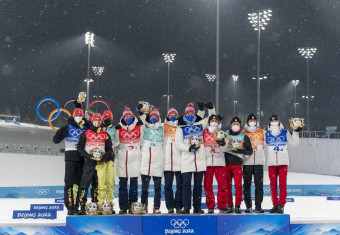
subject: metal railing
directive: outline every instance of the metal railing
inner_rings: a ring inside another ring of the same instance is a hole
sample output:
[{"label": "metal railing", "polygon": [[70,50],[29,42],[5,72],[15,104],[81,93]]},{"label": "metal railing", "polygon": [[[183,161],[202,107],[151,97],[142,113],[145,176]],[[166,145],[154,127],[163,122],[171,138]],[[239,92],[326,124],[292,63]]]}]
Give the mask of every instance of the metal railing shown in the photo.
[{"label": "metal railing", "polygon": [[300,138],[321,138],[336,139],[340,139],[340,132],[336,132],[318,131],[303,131],[299,133]]},{"label": "metal railing", "polygon": [[64,149],[60,149],[60,148],[56,146],[34,145],[12,144],[4,143],[0,143],[0,153],[13,153],[26,154],[45,155],[61,155],[64,151]]}]

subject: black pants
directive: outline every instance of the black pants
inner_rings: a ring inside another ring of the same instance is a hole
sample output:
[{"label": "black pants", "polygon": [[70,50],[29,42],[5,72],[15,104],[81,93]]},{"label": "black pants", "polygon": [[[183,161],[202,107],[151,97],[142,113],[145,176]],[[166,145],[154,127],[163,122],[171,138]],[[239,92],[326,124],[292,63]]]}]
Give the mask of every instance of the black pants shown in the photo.
[{"label": "black pants", "polygon": [[95,169],[91,183],[91,202],[97,202],[97,198],[98,184],[98,179],[97,172]]},{"label": "black pants", "polygon": [[243,178],[244,182],[243,186],[244,200],[247,208],[251,208],[252,206],[251,191],[251,187],[252,177],[254,174],[255,192],[255,206],[261,206],[261,205],[263,201],[263,165],[244,165],[243,168]]},{"label": "black pants", "polygon": [[[161,179],[163,178],[159,177],[153,176],[154,186],[154,208],[160,208],[161,192]],[[148,193],[149,185],[151,178],[151,176],[143,175],[141,175],[142,181],[142,186],[141,203],[144,205],[148,206]]]},{"label": "black pants", "polygon": [[[166,205],[167,209],[172,209],[177,208],[175,209],[180,209],[183,207],[182,204],[182,179],[182,175],[180,171],[174,172],[168,171],[164,171],[165,184],[164,189]],[[174,198],[173,190],[172,185],[173,187],[173,183],[174,175],[176,178],[176,191],[175,196]]]},{"label": "black pants", "polygon": [[[199,209],[201,208],[202,187],[204,172],[185,172],[187,173],[182,173],[183,184],[182,189],[182,202],[184,209],[191,209],[191,196],[192,194],[193,200],[193,207]],[[194,184],[193,193],[191,194],[191,184],[192,176],[194,176]]]},{"label": "black pants", "polygon": [[119,177],[119,206],[121,210],[128,210],[133,202],[137,202],[138,198],[138,177],[134,177],[130,178],[130,187],[129,194],[127,188],[127,183],[129,178],[123,177]]},{"label": "black pants", "polygon": [[80,204],[83,205],[87,202],[87,195],[90,184],[92,182],[95,171],[95,169],[97,162],[93,160],[91,160],[85,159],[83,167],[83,174],[82,172],[81,182],[79,190],[79,196]]},{"label": "black pants", "polygon": [[79,202],[79,197],[77,196],[76,202],[74,202],[73,187],[73,185],[80,185],[81,178],[82,174],[83,161],[72,161],[66,160],[65,163],[65,170],[64,183],[65,181],[64,190],[64,201],[65,207],[69,210],[73,210],[74,208],[72,207],[78,208]]}]

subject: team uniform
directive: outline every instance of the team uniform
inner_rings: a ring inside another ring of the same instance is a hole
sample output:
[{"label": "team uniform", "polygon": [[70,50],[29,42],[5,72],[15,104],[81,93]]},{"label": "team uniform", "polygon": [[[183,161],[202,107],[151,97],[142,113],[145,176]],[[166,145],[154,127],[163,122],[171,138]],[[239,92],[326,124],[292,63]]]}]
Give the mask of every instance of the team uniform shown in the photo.
[{"label": "team uniform", "polygon": [[[245,212],[252,212],[251,186],[252,178],[254,175],[255,193],[255,212],[260,213],[264,212],[262,208],[263,196],[263,169],[265,162],[265,155],[263,145],[264,147],[265,131],[258,127],[255,115],[254,114],[250,114],[247,119],[244,129],[242,132],[248,136],[251,142],[253,150],[253,154],[249,155],[244,155],[243,162],[243,178],[244,182],[243,187],[244,200],[247,208]],[[249,120],[255,120],[255,126],[249,126]]]},{"label": "team uniform", "polygon": [[60,142],[65,139],[65,175],[64,180],[65,184],[64,189],[64,202],[65,206],[68,210],[68,216],[78,212],[79,202],[78,192],[78,188],[80,184],[84,159],[80,155],[77,150],[77,146],[79,141],[79,137],[82,133],[88,129],[88,123],[84,119],[79,123],[76,122],[74,118],[75,114],[83,115],[83,110],[76,108],[74,112],[73,111],[73,116],[68,119],[68,123],[57,131],[53,138],[53,142],[56,144]]},{"label": "team uniform", "polygon": [[[141,141],[143,138],[143,130],[142,125],[144,124],[135,117],[134,117],[132,112],[129,108],[125,108],[124,112],[119,124],[116,127],[116,131],[114,144],[114,148],[118,148],[117,161],[116,168],[117,166],[117,174],[119,178],[119,205],[121,210],[120,213],[125,214],[130,207],[133,202],[137,202],[138,198],[138,176],[140,175],[141,167]],[[128,115],[133,116],[132,122],[128,125],[124,119]],[[127,185],[129,179],[130,181],[130,189],[128,194]]]}]

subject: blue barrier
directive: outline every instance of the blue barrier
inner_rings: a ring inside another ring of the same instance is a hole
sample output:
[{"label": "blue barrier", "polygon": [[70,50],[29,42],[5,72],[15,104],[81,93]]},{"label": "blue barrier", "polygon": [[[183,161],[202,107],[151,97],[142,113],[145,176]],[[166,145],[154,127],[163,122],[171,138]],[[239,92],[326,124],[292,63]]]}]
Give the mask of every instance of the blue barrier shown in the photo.
[{"label": "blue barrier", "polygon": [[68,216],[66,219],[66,228],[67,234],[76,234],[74,235],[83,234],[142,234],[142,217],[140,216],[127,215],[125,216]]},{"label": "blue barrier", "polygon": [[[0,187],[0,198],[64,198],[64,186],[29,186],[27,187]],[[287,194],[289,197],[294,196],[340,196],[340,185],[287,185]],[[264,185],[264,196],[270,196],[270,185]],[[154,197],[154,192],[153,185],[150,185],[149,192],[149,197]],[[114,194],[115,197],[118,197],[118,191],[119,185],[115,185]],[[217,185],[213,185],[214,193],[217,194]],[[255,189],[252,185],[251,193],[255,196]],[[138,188],[138,192],[141,196],[141,186],[139,183]],[[162,187],[162,197],[164,197],[164,184]],[[204,196],[204,188],[202,191],[202,196]],[[232,191],[234,194],[234,187],[232,187]],[[176,190],[175,186],[173,186],[173,190]],[[89,194],[90,197],[90,191]]]},{"label": "blue barrier", "polygon": [[306,234],[318,235],[319,234],[327,234],[331,235],[336,234],[340,234],[340,223],[335,223],[331,224],[325,223],[320,223],[316,224],[291,224],[291,235]]},{"label": "blue barrier", "polygon": [[64,226],[52,226],[54,227],[46,226],[36,226],[32,227],[26,226],[28,227],[0,227],[0,234],[8,235],[9,234],[18,234],[22,235],[29,234],[38,234],[59,235],[66,235],[66,227]]}]

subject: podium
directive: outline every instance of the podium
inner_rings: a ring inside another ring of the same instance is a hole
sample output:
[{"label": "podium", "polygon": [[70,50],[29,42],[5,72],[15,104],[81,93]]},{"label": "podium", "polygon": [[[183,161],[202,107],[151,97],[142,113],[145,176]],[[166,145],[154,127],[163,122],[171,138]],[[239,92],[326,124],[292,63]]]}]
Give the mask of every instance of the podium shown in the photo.
[{"label": "podium", "polygon": [[113,234],[194,234],[198,235],[215,234],[251,234],[255,235],[268,234],[290,234],[290,215],[269,214],[235,215],[225,215],[221,214],[209,215],[151,215],[133,215],[87,216],[68,216],[66,220],[66,230],[67,234],[88,234],[92,235]]}]

